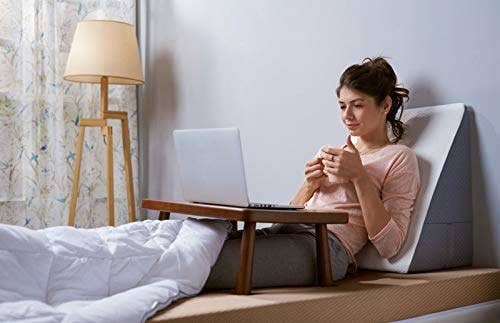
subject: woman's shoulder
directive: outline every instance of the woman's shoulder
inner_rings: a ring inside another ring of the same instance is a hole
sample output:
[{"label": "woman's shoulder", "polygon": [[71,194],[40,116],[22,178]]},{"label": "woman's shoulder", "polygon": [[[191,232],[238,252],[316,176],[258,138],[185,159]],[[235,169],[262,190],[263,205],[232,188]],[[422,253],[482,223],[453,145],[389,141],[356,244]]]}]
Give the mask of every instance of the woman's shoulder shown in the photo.
[{"label": "woman's shoulder", "polygon": [[398,158],[416,158],[416,154],[412,149],[405,145],[401,144],[391,144],[371,154],[367,154],[366,156],[372,156],[378,159],[390,159],[390,160]]},{"label": "woman's shoulder", "polygon": [[418,169],[418,162],[416,153],[409,147],[405,145],[401,144],[393,144],[386,148],[386,152],[387,156],[391,161],[392,166],[403,166]]},{"label": "woman's shoulder", "polygon": [[413,156],[417,157],[416,156],[415,152],[409,147],[403,144],[392,144],[387,147],[389,151],[393,154],[399,154]]},{"label": "woman's shoulder", "polygon": [[401,144],[391,144],[368,157],[363,159],[365,166],[370,170],[373,175],[375,173],[382,177],[382,183],[392,182],[402,180],[404,181],[410,178],[416,179],[417,183],[419,180],[419,169],[417,157],[414,151],[408,146]]}]

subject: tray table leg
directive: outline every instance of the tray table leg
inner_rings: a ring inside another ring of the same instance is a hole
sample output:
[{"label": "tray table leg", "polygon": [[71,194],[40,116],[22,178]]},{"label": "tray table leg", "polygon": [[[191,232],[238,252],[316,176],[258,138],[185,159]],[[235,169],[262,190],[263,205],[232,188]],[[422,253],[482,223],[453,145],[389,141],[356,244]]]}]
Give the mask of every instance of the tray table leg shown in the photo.
[{"label": "tray table leg", "polygon": [[239,267],[237,275],[235,294],[242,294],[246,295],[250,294],[252,286],[253,261],[255,241],[255,236],[256,222],[245,222],[240,251]]},{"label": "tray table leg", "polygon": [[237,221],[230,221],[230,222],[232,226],[232,231],[237,231],[238,229]]},{"label": "tray table leg", "polygon": [[333,283],[331,268],[331,261],[329,252],[328,239],[328,233],[327,229],[326,224],[315,224],[316,236],[317,265],[319,284],[322,286],[331,286],[335,283]]},{"label": "tray table leg", "polygon": [[169,220],[170,216],[170,212],[160,211],[159,214],[159,220]]}]

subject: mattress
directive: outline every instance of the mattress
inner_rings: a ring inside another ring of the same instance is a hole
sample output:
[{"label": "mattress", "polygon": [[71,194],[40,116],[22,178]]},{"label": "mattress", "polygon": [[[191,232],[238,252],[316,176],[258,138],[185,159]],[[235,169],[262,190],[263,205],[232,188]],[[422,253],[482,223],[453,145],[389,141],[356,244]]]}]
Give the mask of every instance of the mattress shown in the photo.
[{"label": "mattress", "polygon": [[446,310],[493,300],[500,299],[500,268],[490,268],[460,267],[459,268],[428,272],[407,274],[371,271],[362,271],[352,274],[332,287],[300,287],[255,289],[247,296],[230,294],[226,291],[209,292],[173,303],[170,307],[151,318],[148,322],[267,322],[284,321],[288,323],[309,321],[316,322],[354,322],[393,321]]},{"label": "mattress", "polygon": [[395,323],[469,323],[486,322],[491,323],[500,322],[500,299],[496,300],[480,303],[435,313],[428,314],[403,320],[395,321]]}]

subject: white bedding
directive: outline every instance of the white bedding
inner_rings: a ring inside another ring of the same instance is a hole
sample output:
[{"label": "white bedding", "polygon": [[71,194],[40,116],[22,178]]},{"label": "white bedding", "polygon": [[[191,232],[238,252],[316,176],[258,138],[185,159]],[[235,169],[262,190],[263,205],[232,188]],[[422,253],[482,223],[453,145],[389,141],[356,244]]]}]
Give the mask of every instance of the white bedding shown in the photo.
[{"label": "white bedding", "polygon": [[184,220],[134,222],[117,227],[105,227],[93,229],[76,229],[72,227],[56,227],[39,230],[31,230],[23,227],[0,224],[0,321],[33,322],[143,322],[157,311],[169,305],[172,301],[199,293],[208,277],[211,266],[215,263],[231,225],[227,222],[218,220],[189,218]]}]

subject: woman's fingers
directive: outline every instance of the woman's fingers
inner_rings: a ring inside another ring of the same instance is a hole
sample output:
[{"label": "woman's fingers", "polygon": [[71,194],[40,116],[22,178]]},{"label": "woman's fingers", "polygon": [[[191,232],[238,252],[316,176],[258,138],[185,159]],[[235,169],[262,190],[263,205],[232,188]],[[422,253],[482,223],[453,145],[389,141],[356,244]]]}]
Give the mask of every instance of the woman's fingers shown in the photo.
[{"label": "woman's fingers", "polygon": [[322,166],[319,162],[318,164],[312,165],[314,166],[306,167],[305,172],[305,174],[307,174],[317,170],[321,170]]},{"label": "woman's fingers", "polygon": [[341,148],[327,147],[323,147],[322,149],[321,147],[321,151],[328,154],[337,155],[341,154],[344,150]]},{"label": "woman's fingers", "polygon": [[326,153],[322,151],[320,154],[321,159],[324,160],[333,160],[333,156],[334,157],[332,154]]},{"label": "woman's fingers", "polygon": [[340,165],[338,161],[336,160],[332,161],[324,159],[322,162],[322,164],[326,167],[338,167]]},{"label": "woman's fingers", "polygon": [[344,152],[337,154],[333,154],[322,152],[320,154],[321,159],[324,160],[328,160],[332,161],[334,160],[342,157],[342,155]]},{"label": "woman's fingers", "polygon": [[332,174],[336,175],[340,173],[340,169],[339,165],[327,166],[325,164],[325,166],[322,171],[326,174]]},{"label": "woman's fingers", "polygon": [[306,175],[307,180],[308,179],[315,178],[323,176],[323,171],[321,169],[317,169],[319,170],[316,170]]},{"label": "woman's fingers", "polygon": [[312,166],[316,164],[319,164],[321,162],[321,158],[317,157],[317,158],[312,159],[314,160],[307,161],[305,165],[306,165],[306,167]]}]

